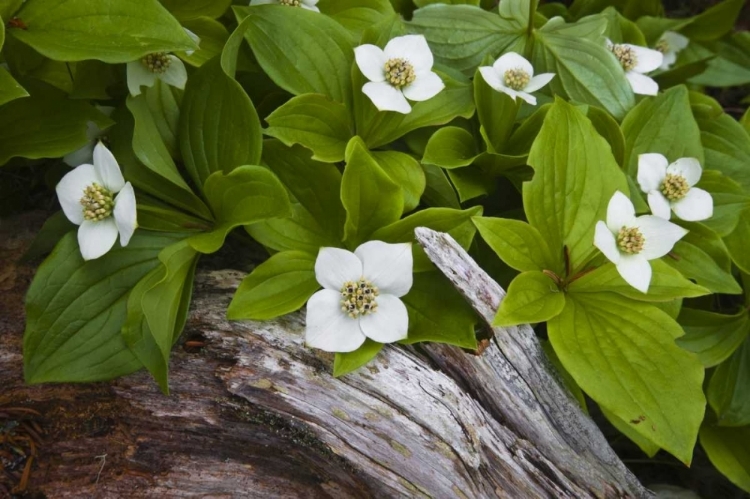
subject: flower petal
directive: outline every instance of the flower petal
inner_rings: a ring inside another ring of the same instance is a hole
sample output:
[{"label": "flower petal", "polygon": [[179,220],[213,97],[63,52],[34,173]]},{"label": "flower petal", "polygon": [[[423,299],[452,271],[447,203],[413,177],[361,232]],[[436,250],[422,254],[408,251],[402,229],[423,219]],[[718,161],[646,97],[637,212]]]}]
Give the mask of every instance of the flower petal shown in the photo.
[{"label": "flower petal", "polygon": [[520,69],[526,72],[531,77],[533,77],[533,68],[530,62],[520,55],[514,52],[508,52],[497,59],[493,65],[493,67],[500,77],[500,78],[504,78],[505,72],[511,69]]},{"label": "flower petal", "polygon": [[84,221],[83,208],[80,202],[86,188],[94,182],[101,182],[97,174],[93,165],[88,164],[84,164],[77,167],[65,175],[56,186],[56,192],[62,208],[67,218],[73,223],[79,225]]},{"label": "flower petal", "polygon": [[360,328],[359,321],[348,316],[341,309],[341,295],[337,292],[325,289],[314,293],[307,303],[305,339],[307,346],[330,352],[350,352],[356,350],[365,342],[366,338]]},{"label": "flower petal", "polygon": [[403,95],[408,99],[415,101],[424,101],[433,97],[445,88],[445,85],[440,77],[435,72],[427,71],[422,73],[418,73],[413,82],[402,89]]},{"label": "flower petal", "polygon": [[[182,27],[185,32],[198,47],[198,49],[199,49],[201,41],[200,37],[189,29]],[[189,50],[184,53],[189,56],[190,56],[194,54],[196,50]]]},{"label": "flower petal", "polygon": [[533,106],[535,106],[537,102],[536,97],[524,91],[517,91],[517,95],[522,99],[529,104]]},{"label": "flower petal", "polygon": [[526,92],[533,92],[541,88],[547,84],[555,77],[555,73],[543,73],[538,75],[531,78],[529,82],[523,90]]},{"label": "flower petal", "polygon": [[418,73],[431,70],[434,62],[433,55],[425,38],[423,35],[407,35],[391,39],[386,45],[384,49],[385,56],[389,59],[396,58],[405,58],[412,65],[415,72]]},{"label": "flower petal", "polygon": [[664,56],[662,64],[659,69],[664,70],[668,69],[676,62],[677,56],[676,52],[669,51],[664,54]]},{"label": "flower petal", "polygon": [[686,221],[701,221],[710,218],[713,214],[713,200],[711,194],[700,188],[691,188],[683,198],[672,203],[672,209],[679,218]]},{"label": "flower petal", "polygon": [[671,216],[671,208],[670,203],[664,195],[658,190],[654,190],[648,193],[648,203],[653,215],[654,215],[665,220],[670,220]]},{"label": "flower petal", "polygon": [[667,31],[660,37],[666,41],[671,52],[678,52],[686,48],[689,43],[689,39],[683,35],[679,33],[672,31]]},{"label": "flower petal", "polygon": [[637,179],[642,191],[647,193],[660,188],[661,184],[664,180],[667,171],[668,161],[663,155],[656,153],[648,153],[638,155],[638,164]]},{"label": "flower petal", "polygon": [[495,71],[493,67],[489,66],[484,66],[478,68],[482,77],[487,84],[492,88],[503,93],[505,86],[499,74]]},{"label": "flower petal", "polygon": [[312,5],[308,5],[305,3],[305,0],[301,0],[304,2],[299,6],[302,7],[304,9],[319,13],[320,11],[318,7]]},{"label": "flower petal", "polygon": [[358,67],[365,77],[369,80],[375,82],[381,82],[385,81],[385,66],[387,58],[383,50],[376,46],[371,44],[359,45],[354,49],[355,53],[355,59]]},{"label": "flower petal", "polygon": [[171,60],[169,67],[162,73],[158,75],[158,78],[169,85],[180,89],[184,89],[187,81],[187,72],[184,64],[178,57],[169,54],[167,57]]},{"label": "flower petal", "polygon": [[363,277],[363,268],[361,260],[353,253],[346,250],[330,247],[322,247],[319,252],[315,264],[316,279],[320,285],[327,289],[339,292],[344,283],[348,281],[356,281]]},{"label": "flower petal", "polygon": [[387,294],[381,294],[377,299],[377,312],[359,317],[359,323],[360,327],[365,336],[375,341],[382,343],[392,343],[406,338],[408,333],[408,313],[406,307],[400,299],[394,296]]},{"label": "flower petal", "polygon": [[111,216],[100,221],[84,220],[80,226],[78,232],[78,241],[80,250],[84,260],[91,260],[99,258],[108,252],[113,246],[117,239],[118,231],[115,222]]},{"label": "flower petal", "polygon": [[115,206],[113,212],[113,216],[120,235],[120,243],[124,248],[128,244],[137,226],[137,215],[136,200],[133,188],[130,182],[127,182],[114,199]]},{"label": "flower petal", "polygon": [[636,64],[632,71],[643,74],[658,69],[661,65],[663,61],[663,54],[659,51],[631,44],[622,44],[622,45],[630,48],[636,56]]},{"label": "flower petal", "polygon": [[312,8],[310,9],[313,10],[319,11],[316,6],[319,0],[302,0],[302,7]]},{"label": "flower petal", "polygon": [[611,261],[616,264],[621,260],[621,253],[618,248],[615,236],[603,221],[598,221],[595,230],[594,245]]},{"label": "flower petal", "polygon": [[622,259],[616,266],[618,272],[626,282],[636,289],[646,294],[649,287],[652,274],[652,270],[648,261],[640,254],[636,255],[623,255]]},{"label": "flower petal", "polygon": [[407,114],[411,111],[411,107],[401,91],[388,83],[384,82],[369,82],[364,85],[362,89],[363,93],[368,96],[379,111],[395,111],[403,114]]},{"label": "flower petal", "polygon": [[380,241],[369,241],[359,246],[355,251],[355,255],[362,261],[363,271],[363,276],[379,288],[379,292],[399,297],[409,292],[413,282],[413,261],[411,243],[391,244]]},{"label": "flower petal", "polygon": [[660,258],[670,252],[676,243],[678,241],[687,234],[687,230],[658,216],[646,215],[637,218],[635,226],[639,228],[644,240],[644,245],[642,251],[638,254],[649,260]]},{"label": "flower petal", "polygon": [[74,167],[84,164],[91,164],[93,161],[94,142],[90,142],[79,149],[68,154],[63,157],[63,161],[69,166]]},{"label": "flower petal", "polygon": [[690,187],[696,185],[700,180],[702,173],[702,168],[699,161],[694,158],[680,158],[668,166],[667,173],[669,173],[683,176]]},{"label": "flower petal", "polygon": [[130,94],[137,97],[141,92],[141,86],[153,87],[157,79],[157,75],[147,69],[140,60],[136,61],[130,62],[127,65],[127,83]]},{"label": "flower petal", "polygon": [[607,210],[607,225],[611,232],[616,234],[624,227],[633,227],[635,220],[635,209],[633,204],[627,196],[621,192],[617,190],[610,200]]},{"label": "flower petal", "polygon": [[101,181],[102,185],[114,193],[119,191],[124,187],[125,183],[121,170],[113,154],[106,147],[103,143],[99,142],[94,149],[94,165],[97,174]]},{"label": "flower petal", "polygon": [[641,95],[650,95],[654,96],[658,94],[658,84],[651,78],[642,74],[632,71],[628,71],[625,75],[629,82],[634,93]]}]

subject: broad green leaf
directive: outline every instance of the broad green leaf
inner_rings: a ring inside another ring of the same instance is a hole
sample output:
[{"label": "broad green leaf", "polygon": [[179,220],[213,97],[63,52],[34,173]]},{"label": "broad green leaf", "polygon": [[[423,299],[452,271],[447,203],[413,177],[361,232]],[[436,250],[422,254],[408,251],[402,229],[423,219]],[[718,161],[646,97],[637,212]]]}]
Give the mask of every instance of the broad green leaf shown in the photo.
[{"label": "broad green leaf", "polygon": [[294,95],[313,93],[322,94],[340,103],[348,103],[352,95],[349,74],[354,58],[354,44],[348,31],[334,20],[324,15],[304,9],[291,9],[276,5],[262,5],[251,7],[235,7],[235,13],[240,20],[250,16],[250,28],[244,34],[263,70],[276,84]]},{"label": "broad green leaf", "polygon": [[355,137],[349,143],[346,150],[346,166],[342,177],[341,190],[341,199],[346,212],[346,221],[344,227],[344,241],[353,248],[366,241],[373,232],[398,220],[403,212],[404,201],[401,189],[385,172],[368,150],[361,138]]},{"label": "broad green leaf", "polygon": [[708,113],[695,111],[696,118],[700,132],[700,137],[705,153],[705,168],[718,170],[742,186],[746,191],[750,191],[750,145],[750,135],[734,118],[724,113],[713,119]]},{"label": "broad green leaf", "polygon": [[402,343],[409,344],[426,341],[445,343],[472,350],[476,350],[476,338],[474,326],[478,321],[477,316],[463,298],[440,272],[415,273],[412,287],[408,294],[401,298],[406,305],[409,316],[409,329],[408,336]]},{"label": "broad green leaf", "polygon": [[60,382],[87,382],[111,379],[134,371],[143,366],[129,350],[120,334],[120,329],[125,320],[127,296],[133,286],[159,264],[157,257],[162,249],[177,240],[177,236],[137,231],[126,248],[117,246],[101,258],[89,261],[82,260],[74,232],[67,234],[37,271],[26,298],[27,323],[24,338],[24,375],[27,383]]},{"label": "broad green leaf", "polygon": [[647,293],[643,293],[629,285],[620,275],[613,263],[608,263],[572,281],[569,287],[570,292],[574,292],[578,294],[612,292],[622,295],[635,300],[660,302],[673,300],[677,298],[692,298],[709,294],[709,290],[693,283],[684,277],[681,273],[665,263],[661,260],[652,260],[650,264],[652,269],[652,277]]},{"label": "broad green leaf", "polygon": [[436,4],[457,5],[468,5],[479,6],[481,0],[414,0],[415,5],[419,8],[422,8],[428,5]]},{"label": "broad green leaf", "polygon": [[211,18],[218,18],[222,16],[231,4],[231,0],[159,0],[175,17],[181,21],[188,21],[205,16]]},{"label": "broad green leaf", "polygon": [[461,127],[447,126],[439,129],[431,136],[427,144],[422,161],[425,164],[429,164],[438,166],[449,169],[454,168],[464,167],[472,164],[480,152],[473,136],[470,132]]},{"label": "broad green leaf", "polygon": [[176,160],[180,162],[181,158],[178,141],[180,110],[182,102],[183,91],[167,84],[158,79],[152,88],[142,88],[142,94],[145,95],[149,110],[163,142],[170,154]]},{"label": "broad green leaf", "polygon": [[429,205],[435,207],[443,207],[459,209],[460,204],[455,191],[444,170],[434,165],[423,165],[423,169],[425,173],[426,185],[423,197],[424,201]]},{"label": "broad green leaf", "polygon": [[270,126],[265,130],[266,135],[276,138],[288,146],[299,144],[313,151],[312,159],[332,163],[343,161],[347,144],[354,134],[353,126],[349,112],[344,105],[319,94],[304,94],[291,99],[277,109],[265,119]]},{"label": "broad green leaf", "polygon": [[512,132],[517,113],[521,105],[520,99],[516,101],[506,94],[495,90],[487,84],[479,71],[474,74],[474,96],[477,112],[477,116],[481,125],[482,135],[486,143],[489,152],[502,152]]},{"label": "broad green leaf", "polygon": [[724,242],[734,264],[746,273],[750,273],[750,252],[747,251],[750,246],[750,210],[745,210],[740,216],[738,224],[734,231],[723,239]]},{"label": "broad green leaf", "polygon": [[338,377],[343,376],[356,370],[365,365],[377,356],[384,346],[384,344],[373,341],[368,338],[362,346],[354,352],[342,353],[336,353],[334,362],[333,373],[334,377]]},{"label": "broad green leaf", "polygon": [[678,345],[687,350],[696,353],[705,367],[713,367],[722,363],[744,342],[750,332],[750,323],[746,309],[736,315],[724,315],[706,311],[683,308],[680,313],[678,321],[685,331],[685,335],[677,340]]},{"label": "broad green leaf", "polygon": [[446,172],[459,195],[459,199],[462,203],[482,196],[486,196],[494,192],[496,187],[493,175],[487,172],[482,168],[470,166],[461,168],[451,169]]},{"label": "broad green leaf", "polygon": [[643,34],[635,23],[621,15],[614,7],[610,6],[605,9],[601,14],[608,19],[608,29],[607,36],[613,43],[626,43],[641,46],[648,46]]},{"label": "broad green leaf", "polygon": [[320,227],[319,222],[300,203],[292,203],[292,214],[288,217],[271,219],[263,222],[245,226],[245,230],[258,242],[271,250],[278,251],[298,250],[307,252],[315,255],[321,246],[341,247],[341,237],[337,238]]},{"label": "broad green leaf", "polygon": [[62,210],[60,210],[51,215],[44,223],[42,227],[37,233],[29,248],[25,252],[23,258],[23,262],[29,262],[46,255],[50,253],[61,239],[69,232],[78,227],[69,221]]},{"label": "broad green leaf", "polygon": [[358,42],[362,34],[366,29],[388,17],[395,13],[392,4],[387,0],[359,0],[355,3],[350,0],[321,0],[317,5],[321,12],[329,16],[338,22],[349,31],[355,42]]},{"label": "broad green leaf", "polygon": [[589,413],[585,395],[572,377],[563,366],[549,341],[540,338],[540,343],[548,359],[560,376],[564,384],[570,391],[583,411],[588,415]]},{"label": "broad green leaf", "polygon": [[212,227],[211,223],[175,209],[168,204],[164,203],[145,195],[140,195],[138,199],[137,209],[138,215],[137,219],[139,228],[163,232],[186,232],[184,233],[209,231]]},{"label": "broad green leaf", "polygon": [[715,42],[710,42],[710,47],[696,42],[690,44],[683,52],[682,59],[692,62],[703,60],[708,60],[707,66],[704,72],[691,78],[689,83],[699,85],[725,88],[733,86],[745,85],[750,83],[750,34],[742,30]]},{"label": "broad green leaf", "polygon": [[506,295],[501,302],[493,322],[493,326],[514,326],[519,324],[544,322],[552,319],[562,312],[566,301],[565,294],[551,278],[543,272],[535,270],[521,273],[511,282]]},{"label": "broad green leaf", "polygon": [[511,267],[521,272],[533,271],[550,270],[558,274],[562,273],[559,263],[560,259],[552,256],[549,246],[536,228],[522,221],[509,219],[484,217],[476,217],[472,219],[482,237],[498,256],[502,260]]},{"label": "broad green leaf", "polygon": [[[19,98],[29,96],[28,92],[17,82],[5,68],[0,67],[0,106],[6,103]],[[3,21],[0,18],[0,23]],[[1,111],[0,116],[2,116]]]},{"label": "broad green leaf", "polygon": [[733,483],[746,492],[750,494],[750,426],[735,428],[704,425],[700,430],[700,443],[713,465]]},{"label": "broad green leaf", "polygon": [[315,265],[316,255],[300,251],[283,251],[272,256],[254,269],[252,273],[243,279],[228,308],[227,317],[231,320],[244,319],[267,320],[299,310],[320,286],[315,277]]},{"label": "broad green leaf", "polygon": [[631,110],[622,122],[622,128],[625,139],[625,171],[633,178],[637,178],[638,155],[646,153],[659,153],[665,156],[670,163],[682,157],[694,157],[704,164],[704,156],[700,138],[700,132],[691,112],[687,89],[683,85],[670,89],[656,97],[646,97],[636,107]]},{"label": "broad green leaf", "polygon": [[74,68],[75,70],[70,94],[70,98],[81,99],[108,100],[112,98],[110,91],[114,90],[120,79],[120,73],[117,66],[108,64],[97,60],[87,60],[75,63]]},{"label": "broad green leaf", "polygon": [[27,29],[11,29],[9,33],[51,59],[61,61],[79,61],[89,59],[96,59],[109,63],[123,63],[136,60],[150,53],[192,50],[198,48],[179,24],[157,0],[130,0],[126,2],[115,0],[34,0],[25,3],[17,15],[27,25]]},{"label": "broad green leaf", "polygon": [[606,219],[606,208],[615,191],[628,192],[627,183],[605,140],[597,134],[591,122],[578,110],[558,98],[546,115],[543,126],[532,147],[527,163],[534,168],[534,178],[523,185],[523,199],[525,212],[531,225],[538,229],[557,258],[562,259],[562,249],[565,245],[569,250],[571,269],[576,270],[594,251],[593,242],[595,222]]},{"label": "broad green leaf", "polygon": [[418,206],[426,185],[425,173],[418,161],[408,154],[396,151],[374,151],[371,154],[385,172],[401,189],[404,201],[403,208],[404,214],[413,210]]},{"label": "broad green leaf", "polygon": [[701,222],[721,236],[725,236],[729,234],[735,229],[744,210],[750,208],[750,197],[737,182],[717,171],[704,170],[700,181],[696,186],[710,193],[713,200],[713,216]]},{"label": "broad green leaf", "polygon": [[726,0],[707,9],[697,16],[693,18],[691,22],[679,31],[692,40],[699,41],[708,41],[715,40],[730,32],[733,28],[736,20],[745,2],[744,0]]},{"label": "broad green leaf", "polygon": [[201,66],[191,77],[187,84],[182,103],[179,126],[180,146],[186,169],[195,183],[202,187],[208,177],[215,172],[229,173],[240,165],[258,164],[261,158],[262,136],[259,118],[251,101],[240,84],[223,71],[218,57]]},{"label": "broad green leaf", "polygon": [[187,21],[183,21],[183,26],[200,38],[199,49],[193,52],[189,55],[185,52],[180,52],[176,54],[186,62],[191,65],[199,67],[215,57],[221,54],[226,42],[229,37],[229,33],[222,23],[208,17],[198,17]]},{"label": "broad green leaf", "polygon": [[660,449],[658,445],[655,444],[633,429],[633,427],[629,424],[604,407],[600,406],[602,413],[606,418],[615,428],[632,441],[650,458],[653,458]]},{"label": "broad green leaf", "polygon": [[620,166],[624,166],[625,138],[619,125],[615,119],[607,112],[599,108],[592,106],[588,106],[587,116],[594,126],[597,132],[607,141],[611,148],[613,155]]},{"label": "broad green leaf", "polygon": [[708,402],[717,415],[719,426],[741,426],[750,425],[750,343],[747,339],[738,347],[728,359],[720,364],[713,373],[708,385],[707,396]]},{"label": "broad green leaf", "polygon": [[283,217],[291,215],[291,208],[287,192],[276,176],[267,169],[257,166],[239,166],[227,174],[217,171],[208,177],[204,185],[204,193],[216,220],[216,224],[213,231],[192,236],[189,241],[193,248],[202,253],[213,253],[223,245],[226,235],[235,227],[259,222],[271,218]]},{"label": "broad green leaf", "polygon": [[562,363],[585,392],[598,403],[608,409],[616,416],[631,425],[632,429],[687,464],[691,461],[693,449],[704,413],[705,401],[702,390],[704,370],[697,358],[676,345],[674,340],[683,334],[678,324],[656,307],[611,293],[585,294],[569,293],[562,313],[547,323],[549,338]]}]

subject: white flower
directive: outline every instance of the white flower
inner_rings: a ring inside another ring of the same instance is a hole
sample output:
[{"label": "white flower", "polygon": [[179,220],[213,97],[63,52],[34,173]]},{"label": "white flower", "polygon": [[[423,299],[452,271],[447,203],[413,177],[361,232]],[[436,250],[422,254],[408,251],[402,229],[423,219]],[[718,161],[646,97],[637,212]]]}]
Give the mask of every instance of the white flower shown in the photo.
[{"label": "white flower", "polygon": [[618,191],[613,195],[608,206],[606,223],[600,220],[596,226],[594,244],[607,258],[615,264],[619,273],[626,282],[643,293],[647,293],[653,271],[648,261],[662,257],[668,253],[673,247],[688,231],[662,218],[651,215],[636,217],[634,206],[627,196]]},{"label": "white flower", "polygon": [[713,214],[713,199],[709,193],[693,186],[701,179],[702,169],[697,159],[693,158],[681,158],[668,165],[668,160],[662,155],[657,153],[639,154],[637,179],[642,191],[648,195],[648,202],[653,214],[669,221],[672,210],[681,219],[687,221],[700,221],[710,218]]},{"label": "white flower", "polygon": [[555,73],[545,73],[534,76],[534,70],[529,61],[515,52],[509,52],[498,58],[492,66],[478,67],[486,83],[494,89],[510,96],[515,102],[516,96],[520,97],[530,105],[536,105],[536,98],[531,93],[541,88],[554,78]]},{"label": "white flower", "polygon": [[388,244],[381,241],[370,241],[359,246],[354,253],[342,249],[325,247],[320,250],[315,265],[316,280],[325,288],[313,295],[307,303],[306,328],[306,342],[308,346],[331,352],[350,352],[359,348],[368,338],[381,343],[395,342],[407,338],[408,318],[406,307],[399,298],[407,293],[412,285],[412,273],[413,261],[410,243]]},{"label": "white flower", "polygon": [[137,61],[127,63],[127,83],[130,94],[137,97],[141,92],[141,86],[152,87],[158,79],[171,86],[184,89],[187,81],[187,73],[183,62],[174,55],[162,52],[150,54]]},{"label": "white flower", "polygon": [[63,177],[55,188],[64,213],[69,220],[79,226],[78,235],[79,246],[84,260],[96,259],[108,252],[114,244],[119,231],[120,242],[123,247],[127,245],[137,226],[136,201],[132,185],[124,180],[117,162],[112,153],[100,142],[95,148],[93,154],[93,164],[84,164],[77,167]]},{"label": "white flower", "polygon": [[[185,32],[199,48],[201,40],[199,36],[190,30],[186,28],[183,27],[183,28]],[[188,56],[192,56],[195,52],[195,50],[189,50],[184,52]]]},{"label": "white flower", "polygon": [[383,49],[371,44],[361,45],[355,48],[355,57],[357,65],[365,77],[370,81],[363,86],[362,90],[380,111],[393,111],[407,115],[412,109],[407,100],[418,101],[425,101],[437,95],[445,86],[440,77],[432,71],[433,57],[424,35],[408,35],[391,39]]},{"label": "white flower", "polygon": [[655,49],[663,54],[663,61],[659,69],[666,70],[674,64],[677,58],[677,54],[682,50],[686,48],[689,43],[689,39],[681,34],[671,31],[666,31],[657,43]]},{"label": "white flower", "polygon": [[250,6],[270,4],[275,4],[294,7],[299,7],[316,12],[320,12],[316,5],[319,0],[250,0]]},{"label": "white flower", "polygon": [[[93,122],[89,121],[87,125],[86,135],[87,139],[87,143],[77,150],[67,154],[63,157],[63,161],[71,167],[75,167],[85,163],[91,164],[93,160],[93,154],[94,148],[99,138],[103,135],[103,131]],[[96,108],[103,114],[107,116],[111,115],[115,108],[106,106],[98,106],[97,104]]]},{"label": "white flower", "polygon": [[634,93],[645,95],[656,95],[658,92],[658,84],[651,78],[644,74],[657,69],[661,66],[664,58],[661,52],[643,47],[629,44],[614,44],[609,40],[607,40],[608,47],[612,52],[620,63],[622,67]]}]

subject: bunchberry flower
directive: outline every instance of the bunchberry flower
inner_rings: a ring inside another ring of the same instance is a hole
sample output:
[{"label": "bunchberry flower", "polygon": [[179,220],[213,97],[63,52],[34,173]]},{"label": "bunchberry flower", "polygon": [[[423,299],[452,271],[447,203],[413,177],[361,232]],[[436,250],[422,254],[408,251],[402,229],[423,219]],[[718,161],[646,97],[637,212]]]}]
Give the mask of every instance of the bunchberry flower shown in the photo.
[{"label": "bunchberry flower", "polygon": [[661,37],[654,48],[663,54],[663,61],[659,69],[666,70],[670,68],[675,62],[677,58],[677,54],[689,45],[689,39],[681,34],[671,31],[667,31]]},{"label": "bunchberry flower", "polygon": [[608,46],[622,67],[634,93],[645,95],[656,95],[658,92],[658,84],[651,78],[644,74],[658,69],[662,64],[664,57],[661,52],[643,47],[630,44],[614,44],[609,40],[607,40]]},{"label": "bunchberry flower", "polygon": [[272,4],[283,5],[281,6],[300,7],[312,11],[319,12],[318,6],[316,6],[319,0],[250,0],[250,6]]},{"label": "bunchberry flower", "polygon": [[541,88],[554,78],[555,73],[545,73],[534,76],[534,70],[529,61],[515,52],[509,52],[498,58],[492,66],[479,67],[479,71],[487,84],[497,91],[504,93],[515,99],[519,97],[531,105],[536,105],[536,99],[531,93]]}]

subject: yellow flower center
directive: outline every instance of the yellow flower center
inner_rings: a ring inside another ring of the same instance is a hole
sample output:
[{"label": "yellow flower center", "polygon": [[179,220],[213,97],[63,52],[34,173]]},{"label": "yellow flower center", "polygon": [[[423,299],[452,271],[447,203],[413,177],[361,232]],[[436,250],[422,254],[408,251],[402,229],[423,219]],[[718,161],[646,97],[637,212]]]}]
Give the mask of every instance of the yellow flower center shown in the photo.
[{"label": "yellow flower center", "polygon": [[279,0],[279,4],[284,6],[299,7],[301,2],[299,1],[301,0]]},{"label": "yellow flower center", "polygon": [[395,87],[401,88],[413,82],[416,76],[413,67],[406,59],[400,58],[393,58],[386,62],[384,67],[387,81]]},{"label": "yellow flower center", "polygon": [[99,221],[109,217],[112,213],[114,206],[113,194],[106,188],[94,182],[84,190],[84,196],[79,200],[83,208],[84,220]]},{"label": "yellow flower center", "polygon": [[150,54],[141,59],[142,64],[150,71],[154,73],[159,74],[163,73],[169,68],[171,61],[167,53],[162,52]]},{"label": "yellow flower center", "polygon": [[631,48],[624,45],[613,45],[611,49],[625,71],[629,71],[633,69],[637,64],[637,57],[635,53]]},{"label": "yellow flower center", "polygon": [[505,72],[504,77],[504,81],[506,86],[514,90],[519,91],[523,90],[528,84],[530,80],[530,75],[522,69],[516,68],[518,69],[510,69]]},{"label": "yellow flower center", "polygon": [[640,229],[636,227],[622,227],[617,236],[617,245],[620,251],[630,254],[637,254],[641,252],[645,243],[645,239],[640,231]]},{"label": "yellow flower center", "polygon": [[378,288],[368,281],[363,278],[356,282],[352,281],[345,282],[341,289],[342,300],[341,301],[341,310],[347,314],[350,318],[355,318],[373,313],[377,311],[377,303],[376,299],[379,294]]},{"label": "yellow flower center", "polygon": [[675,201],[681,199],[686,195],[690,188],[690,187],[687,181],[682,175],[676,174],[667,174],[659,189],[668,200]]},{"label": "yellow flower center", "polygon": [[663,38],[659,40],[654,48],[663,54],[666,54],[669,50],[669,44],[667,40]]}]

